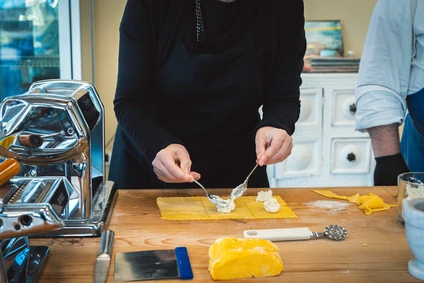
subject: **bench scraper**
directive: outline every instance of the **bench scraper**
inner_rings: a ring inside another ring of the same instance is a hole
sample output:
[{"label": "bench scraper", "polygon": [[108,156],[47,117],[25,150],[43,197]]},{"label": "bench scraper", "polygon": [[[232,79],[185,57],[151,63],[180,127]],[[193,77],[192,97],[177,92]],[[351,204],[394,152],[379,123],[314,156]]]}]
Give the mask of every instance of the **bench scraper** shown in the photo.
[{"label": "bench scraper", "polygon": [[138,281],[145,280],[170,279],[193,279],[193,274],[186,247],[177,247],[173,250],[154,250],[117,253],[115,260],[115,271],[114,278],[116,282]]}]

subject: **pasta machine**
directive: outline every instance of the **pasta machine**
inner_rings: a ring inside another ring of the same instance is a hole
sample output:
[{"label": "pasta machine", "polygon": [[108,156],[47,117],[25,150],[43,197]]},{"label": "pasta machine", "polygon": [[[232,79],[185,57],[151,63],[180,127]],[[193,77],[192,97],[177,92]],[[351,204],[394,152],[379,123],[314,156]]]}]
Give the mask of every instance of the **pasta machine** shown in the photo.
[{"label": "pasta machine", "polygon": [[26,93],[5,98],[0,105],[0,163],[9,159],[18,161],[20,171],[0,186],[0,240],[28,235],[32,237],[98,237],[107,226],[114,204],[117,186],[112,182],[105,180],[104,108],[94,87],[87,82],[72,80],[44,80],[33,83]]}]

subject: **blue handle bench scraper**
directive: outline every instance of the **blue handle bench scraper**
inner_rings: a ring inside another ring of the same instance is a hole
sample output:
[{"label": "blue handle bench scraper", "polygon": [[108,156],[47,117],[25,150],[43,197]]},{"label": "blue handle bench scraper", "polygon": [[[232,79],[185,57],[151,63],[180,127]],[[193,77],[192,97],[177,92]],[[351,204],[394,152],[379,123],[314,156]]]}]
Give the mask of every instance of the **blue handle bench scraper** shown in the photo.
[{"label": "blue handle bench scraper", "polygon": [[115,282],[121,282],[163,279],[193,279],[193,274],[191,265],[186,247],[178,247],[173,250],[154,250],[117,253],[115,260],[115,272],[114,276]]}]

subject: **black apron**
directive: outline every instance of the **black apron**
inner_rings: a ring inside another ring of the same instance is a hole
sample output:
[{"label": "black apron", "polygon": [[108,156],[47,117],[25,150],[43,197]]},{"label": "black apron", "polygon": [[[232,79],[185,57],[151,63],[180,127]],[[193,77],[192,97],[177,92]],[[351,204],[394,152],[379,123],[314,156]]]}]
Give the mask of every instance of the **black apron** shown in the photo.
[{"label": "black apron", "polygon": [[424,172],[424,113],[423,109],[424,101],[424,89],[421,89],[420,91],[412,95],[407,96],[406,103],[407,101],[408,114],[406,117],[402,134],[401,149],[402,154],[408,167],[411,172]]},{"label": "black apron", "polygon": [[[189,152],[192,162],[192,170],[201,174],[200,182],[207,188],[232,188],[243,182],[246,177],[256,164],[254,127],[259,121],[258,107],[262,104],[262,89],[257,56],[253,43],[253,31],[246,31],[239,43],[218,52],[205,54],[193,52],[184,41],[185,36],[194,36],[187,26],[178,33],[173,47],[166,59],[157,71],[155,82],[155,116],[161,126],[183,142]],[[118,157],[121,172],[111,172],[111,179],[118,183],[118,187],[131,188],[196,188],[197,184],[188,184],[164,183],[158,180],[152,171],[151,164],[128,148],[134,146],[129,139],[118,127],[115,145],[122,154]],[[249,180],[249,187],[269,187],[265,166],[257,168]],[[207,109],[198,110],[195,106],[198,102],[208,105]],[[223,113],[235,113],[231,119]],[[199,120],[204,121],[203,125],[198,125]],[[132,164],[131,168],[125,168],[128,164]]]}]

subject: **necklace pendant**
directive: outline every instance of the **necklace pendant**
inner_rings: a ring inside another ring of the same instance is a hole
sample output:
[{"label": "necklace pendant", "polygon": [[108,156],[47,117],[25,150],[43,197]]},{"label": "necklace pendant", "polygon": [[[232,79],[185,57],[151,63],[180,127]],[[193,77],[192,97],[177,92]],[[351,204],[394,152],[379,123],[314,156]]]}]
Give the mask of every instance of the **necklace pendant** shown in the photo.
[{"label": "necklace pendant", "polygon": [[201,0],[196,0],[195,3],[196,22],[196,38],[197,42],[202,42],[202,40],[204,40],[205,35],[204,30],[204,26],[202,17],[201,6]]}]

